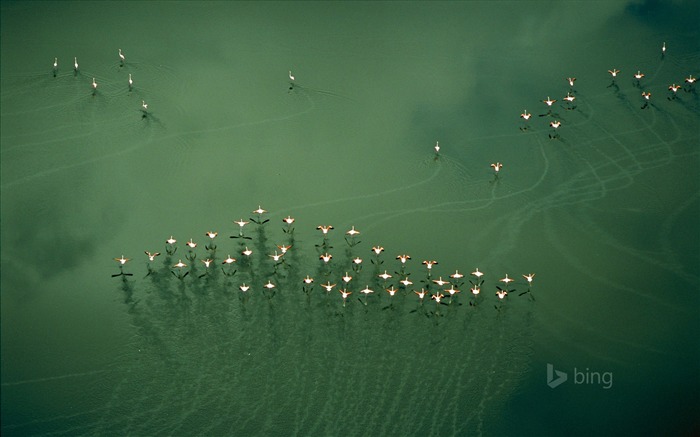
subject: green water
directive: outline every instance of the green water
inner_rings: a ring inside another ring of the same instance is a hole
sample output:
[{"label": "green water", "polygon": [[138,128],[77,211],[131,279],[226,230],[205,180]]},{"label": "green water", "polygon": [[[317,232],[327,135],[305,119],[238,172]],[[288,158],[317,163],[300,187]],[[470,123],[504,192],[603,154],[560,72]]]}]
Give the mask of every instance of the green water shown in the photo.
[{"label": "green water", "polygon": [[[1,162],[2,435],[551,435],[690,434],[699,430],[700,356],[697,344],[700,275],[699,94],[684,78],[700,75],[698,2],[609,2],[309,3],[99,2],[1,3]],[[457,270],[468,276],[453,282],[462,292],[438,305],[428,297],[422,305],[413,290],[444,291],[433,280],[448,277]],[[265,224],[247,223],[241,240],[234,220],[255,218],[258,205],[266,209]],[[547,363],[569,378],[555,389],[548,386]],[[470,271],[485,272],[478,299],[471,296]],[[504,302],[494,295],[506,274],[515,279]],[[573,110],[564,103],[570,75],[576,77]],[[270,257],[279,245],[293,246],[278,267]],[[345,307],[339,291],[346,271],[352,278]],[[215,252],[207,250],[207,231],[217,231]],[[167,255],[165,239],[176,237],[176,253]],[[122,277],[114,258],[129,257]],[[325,243],[318,225],[334,225]],[[314,277],[314,287],[305,293],[302,277]],[[149,267],[144,251],[162,253]],[[286,216],[294,216],[293,232],[284,232]],[[614,87],[606,70],[621,69]],[[397,254],[411,255],[402,273]],[[557,99],[550,116],[542,99]],[[353,226],[362,233],[352,240],[344,234]],[[220,264],[229,254],[238,260],[232,267]],[[326,251],[334,256],[327,266],[318,257]],[[684,85],[673,100],[668,85]],[[370,249],[378,244],[386,249],[377,259]],[[429,276],[423,260],[438,260]],[[555,118],[563,123],[556,133],[548,126]],[[526,124],[519,116],[525,109],[534,115]],[[489,164],[504,163],[497,178]],[[536,273],[530,289],[522,275]],[[393,298],[383,290],[392,286],[400,289]],[[360,291],[367,286],[375,291],[368,299]],[[392,275],[386,282],[376,276],[385,270]],[[404,288],[398,281],[408,276],[413,283]],[[209,274],[201,260],[213,258]],[[653,92],[647,107],[640,94]],[[631,74],[645,72],[638,86]],[[337,284],[328,294],[320,285]]]}]

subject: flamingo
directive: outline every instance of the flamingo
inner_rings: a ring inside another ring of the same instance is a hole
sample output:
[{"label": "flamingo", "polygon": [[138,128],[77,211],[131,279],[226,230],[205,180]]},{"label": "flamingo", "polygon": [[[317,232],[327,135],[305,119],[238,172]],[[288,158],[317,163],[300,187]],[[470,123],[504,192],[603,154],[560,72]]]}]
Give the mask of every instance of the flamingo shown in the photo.
[{"label": "flamingo", "polygon": [[392,275],[388,274],[386,270],[383,273],[378,275],[378,277],[382,278],[385,281],[392,277]]},{"label": "flamingo", "polygon": [[438,262],[433,260],[426,260],[421,263],[425,265],[426,265],[427,269],[430,270],[431,270],[433,266],[438,264]]},{"label": "flamingo", "polygon": [[346,290],[348,289],[339,289],[338,291],[340,292],[343,300],[343,307],[344,305],[345,307],[347,298],[353,293]]},{"label": "flamingo", "polygon": [[373,246],[371,250],[378,256],[383,250],[384,252],[384,248],[380,246]]},{"label": "flamingo", "polygon": [[360,293],[362,293],[366,295],[368,295],[374,292],[373,290],[369,289],[368,285],[366,285],[366,287],[362,290],[360,290]]},{"label": "flamingo", "polygon": [[187,265],[181,261],[181,259],[174,265],[173,266],[174,268],[178,268],[180,269],[186,267]]},{"label": "flamingo", "polygon": [[506,274],[504,278],[503,278],[498,281],[505,283],[506,285],[506,287],[509,283],[514,281],[513,279],[508,277],[508,274]]},{"label": "flamingo", "polygon": [[334,227],[330,225],[325,226],[321,225],[319,225],[318,227],[317,225],[317,230],[321,230],[324,235],[327,235],[329,230],[330,230],[334,229]]},{"label": "flamingo", "polygon": [[276,262],[279,262],[282,257],[284,254],[285,253],[280,254],[275,250],[274,254],[268,255],[270,257]]},{"label": "flamingo", "polygon": [[129,260],[130,262],[130,258],[125,258],[123,254],[120,258],[115,258],[113,259],[121,264],[119,265],[125,265]]},{"label": "flamingo", "polygon": [[455,286],[450,286],[450,288],[445,290],[445,291],[449,293],[451,297],[460,292],[461,291],[457,289],[453,287]]},{"label": "flamingo", "polygon": [[442,279],[442,277],[440,277],[436,280],[433,280],[433,282],[437,284],[437,285],[441,287],[447,284],[449,284],[449,282]]},{"label": "flamingo", "polygon": [[407,261],[408,260],[412,258],[408,255],[404,254],[400,255],[399,255],[395,258],[400,260],[402,264],[405,264]]},{"label": "flamingo", "polygon": [[149,261],[153,261],[156,259],[154,258],[160,255],[160,253],[159,252],[151,253],[147,251],[145,251],[145,253],[149,259]]}]

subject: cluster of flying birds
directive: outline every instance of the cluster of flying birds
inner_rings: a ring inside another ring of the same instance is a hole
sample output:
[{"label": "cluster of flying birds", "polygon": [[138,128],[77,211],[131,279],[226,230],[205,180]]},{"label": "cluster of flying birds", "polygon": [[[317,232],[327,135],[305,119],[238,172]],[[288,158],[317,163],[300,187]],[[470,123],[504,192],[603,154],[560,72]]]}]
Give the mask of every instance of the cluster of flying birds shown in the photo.
[{"label": "cluster of flying birds", "polygon": [[[424,260],[423,264],[427,267],[427,276],[424,281],[429,289],[431,282],[443,288],[431,293],[424,287],[414,292],[422,302],[427,295],[439,305],[445,297],[445,293],[450,296],[450,301],[460,291],[456,286],[464,285],[460,280],[466,276],[457,271],[450,275],[452,283],[441,278],[431,279],[432,268],[438,261]],[[267,211],[260,207],[252,212],[258,216],[247,221],[241,219],[233,222],[239,225],[239,233],[230,238],[251,239],[243,233],[244,226],[251,222],[262,225],[270,220],[261,218]],[[548,135],[552,139],[558,138],[557,130],[561,125],[552,109],[557,100],[548,96],[543,102],[547,107],[547,112],[538,116],[543,117],[548,116],[556,118],[548,123],[553,131]],[[209,275],[210,269],[215,263],[213,258],[216,247],[214,240],[217,236],[217,232],[210,231],[205,234],[211,241],[206,246],[209,257],[201,260],[207,270],[199,278]],[[318,257],[326,267],[334,257],[328,252],[328,236],[333,227],[322,225],[316,228],[323,234],[323,244],[317,245],[325,252]],[[400,271],[394,273],[405,278],[398,282],[406,289],[413,284],[405,270],[406,263],[411,257],[403,253],[395,258],[400,261]],[[565,97],[564,110],[572,110],[576,108],[574,103],[576,99],[574,87],[576,77],[566,77],[569,89]],[[292,247],[288,245],[278,245],[273,254],[268,254],[274,263],[275,273],[280,265],[285,263],[284,257]],[[479,296],[484,281],[482,272],[477,268],[471,275],[474,279],[469,280],[471,286],[470,291],[474,297]],[[500,281],[504,287],[497,286],[496,296],[502,301],[512,291],[507,288],[513,279],[506,274]],[[338,289],[345,305],[347,299],[353,292],[348,289],[349,283],[353,278],[346,272]],[[172,266],[172,274],[180,280],[184,279],[192,270],[184,270],[188,265],[181,260]],[[226,276],[232,276],[237,272],[230,268],[237,260],[229,255],[221,263],[230,269],[221,268]],[[345,240],[351,247],[360,242],[355,239],[360,232],[353,226],[346,234]],[[197,244],[191,238],[186,244],[189,249],[186,259],[191,262],[195,261]],[[123,256],[114,259],[119,263],[120,273],[111,276],[133,276],[123,271],[123,267],[130,259]],[[177,241],[171,236],[166,242],[166,252],[172,256],[178,248],[174,245]],[[153,272],[151,264],[161,252],[146,252],[149,275]],[[294,218],[288,216],[282,220],[286,226],[283,230],[287,233],[293,233]],[[303,280],[303,290],[308,294],[314,284],[314,279],[307,275]],[[377,265],[384,262],[378,258],[385,248],[375,245],[372,250],[376,258],[371,261]],[[642,90],[641,80],[646,76],[639,69],[633,76],[635,80],[634,85]],[[668,86],[670,93],[669,100],[675,99],[677,93],[682,87],[674,83]],[[363,260],[356,256],[352,261],[352,270],[357,273],[361,270]],[[696,78],[690,75],[684,80],[687,87],[684,91],[692,92]],[[616,79],[621,71],[614,68],[608,71],[612,78],[612,83],[608,86],[617,88]],[[527,123],[532,114],[525,110],[519,116],[526,122],[520,129],[526,131],[529,127]],[[643,89],[641,95],[645,102],[641,109],[647,108],[652,93]],[[527,283],[529,289],[521,294],[529,293],[535,274],[522,275]],[[366,297],[375,292],[368,285],[358,292]],[[383,280],[385,285],[392,276],[386,270],[377,276]],[[272,280],[268,280],[262,287],[268,291],[277,288]],[[392,297],[400,290],[392,285],[384,290]],[[500,162],[490,164],[497,176],[503,166]],[[327,281],[322,287],[329,293],[337,286]],[[126,56],[118,49],[120,67],[124,66]],[[245,257],[250,257],[253,252],[246,245],[241,254]],[[289,70],[290,90],[295,86],[295,76]],[[239,287],[242,292],[248,292],[252,287],[243,282]],[[58,74],[58,59],[54,58],[53,76]],[[149,107],[143,100],[141,109],[145,117]],[[129,74],[128,83],[129,91],[133,89],[133,76]],[[74,73],[78,75],[79,67],[76,56],[74,60]],[[95,95],[98,85],[94,76],[91,85]],[[434,147],[436,158],[440,153],[439,141]],[[662,60],[666,52],[666,43],[662,44]]]},{"label": "cluster of flying birds", "polygon": [[[542,117],[549,116],[555,118],[548,123],[552,130],[549,134],[549,139],[555,139],[559,137],[557,130],[561,126],[561,122],[552,110],[553,105],[558,101],[547,96],[542,102],[547,106],[547,112],[538,116]],[[576,77],[567,77],[566,80],[569,85],[569,89],[566,95],[563,99],[566,103],[564,105],[564,110],[572,110],[576,108],[574,102],[576,99],[574,87]],[[677,98],[677,91],[684,88],[674,82],[667,87],[670,93],[668,99],[673,100]],[[686,87],[685,92],[693,92],[696,79],[691,73],[685,80]],[[524,125],[519,128],[524,131],[529,128],[528,121],[532,115],[526,109],[520,114],[520,118],[524,120]],[[609,87],[619,88],[616,82],[616,77],[620,74],[620,70],[614,68],[607,71],[612,76],[612,81]],[[634,75],[634,86],[640,89],[642,89],[641,81],[645,76],[639,69]],[[641,96],[644,102],[641,108],[646,109],[651,98],[651,92],[645,90],[641,90]],[[661,51],[662,60],[666,52],[666,43],[664,41]]]},{"label": "cluster of flying birds", "polygon": [[[59,68],[58,57],[54,58],[52,71],[53,73],[53,77],[57,77]],[[118,49],[119,65],[122,68],[125,64],[125,56],[122,51],[122,49]],[[148,104],[142,99],[141,109],[144,119],[148,114]],[[92,93],[95,97],[98,88],[98,84],[94,76],[91,83]],[[131,73],[129,73],[128,78],[128,90],[132,91],[134,86],[134,82]],[[77,76],[79,72],[79,65],[76,57],[74,57],[73,70],[75,75]]]},{"label": "cluster of flying birds", "polygon": [[[428,296],[438,304],[450,305],[463,286],[465,275],[456,270],[449,276],[450,280],[443,280],[442,276],[433,279],[433,267],[439,263],[434,260],[425,260],[421,263],[426,267],[426,278],[419,281],[425,285],[419,290],[413,290],[421,303]],[[409,289],[413,284],[406,269],[407,264],[412,257],[407,254],[400,254],[395,257],[399,262],[399,268],[391,274],[386,270],[376,275],[378,283],[381,278],[384,290],[393,298],[401,289]],[[237,260],[229,254],[220,262],[215,261],[216,239],[218,232],[209,231],[204,234],[209,239],[205,247],[207,251],[206,258],[200,260],[204,265],[205,271],[197,277],[202,278],[211,275],[215,265],[220,263],[222,273],[229,278],[237,273],[234,267]],[[238,226],[238,232],[229,238],[240,239],[244,266],[254,252],[242,242],[253,238],[244,234],[244,227],[251,222],[261,226],[270,221],[263,216],[268,212],[259,206],[248,221],[241,219],[234,221]],[[191,237],[186,243],[188,252],[185,256],[191,267],[180,258],[177,263],[168,266],[173,276],[183,281],[191,272],[195,274],[194,264],[197,256],[194,250],[198,245]],[[331,272],[330,266],[333,256],[328,250],[332,248],[329,244],[329,236],[334,227],[330,225],[319,225],[316,229],[320,231],[323,239],[321,244],[315,245],[319,249],[321,268],[320,273],[329,276]],[[335,288],[339,293],[345,307],[348,297],[354,293],[350,289],[353,277],[347,270],[341,278],[342,283],[333,283],[329,280],[319,286],[329,294]],[[470,305],[476,305],[484,282],[484,274],[477,267],[470,275],[469,283],[471,296]],[[275,276],[281,266],[287,266],[285,257],[293,247],[288,244],[279,244],[274,252],[266,255],[273,264]],[[507,275],[498,281],[504,285],[496,285],[496,295],[500,302],[516,290],[508,288],[515,280]],[[379,273],[379,266],[385,262],[380,258],[385,249],[381,246],[375,246],[370,250],[373,254],[371,261]],[[360,243],[358,239],[359,231],[353,226],[345,234],[345,241],[351,248]],[[132,272],[127,274],[122,268],[132,259],[123,256],[113,259],[119,264],[120,272],[111,276],[133,276]],[[288,216],[281,220],[284,224],[283,232],[291,236],[294,231],[295,218]],[[308,296],[315,285],[314,278],[306,274],[302,281],[302,289]],[[176,239],[171,235],[166,241],[165,251],[169,257],[177,252]],[[147,276],[155,272],[151,265],[161,253],[145,251],[147,258]],[[364,260],[357,256],[351,260],[351,269],[354,274],[360,274]],[[271,298],[277,285],[269,278],[262,286],[267,297]],[[529,294],[534,299],[530,292],[535,273],[522,275],[529,289],[519,295]],[[367,299],[374,291],[367,285],[363,289],[357,290],[365,299],[358,299],[367,306]],[[244,293],[251,291],[251,284],[241,283],[238,288]],[[390,285],[389,280],[395,276],[402,279],[395,285]],[[431,291],[433,284],[440,288]]]}]

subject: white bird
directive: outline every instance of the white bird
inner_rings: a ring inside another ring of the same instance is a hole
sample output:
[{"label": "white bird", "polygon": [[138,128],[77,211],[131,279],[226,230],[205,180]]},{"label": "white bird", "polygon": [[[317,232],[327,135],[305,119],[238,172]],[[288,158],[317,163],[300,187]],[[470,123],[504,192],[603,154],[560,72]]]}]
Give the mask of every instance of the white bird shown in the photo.
[{"label": "white bird", "polygon": [[443,286],[450,283],[450,282],[442,280],[442,276],[441,278],[440,276],[438,280],[433,280],[433,282],[442,287]]},{"label": "white bird", "polygon": [[92,86],[94,90],[96,90],[98,85],[97,84],[95,79],[93,76],[92,82]]},{"label": "white bird", "polygon": [[156,259],[154,258],[160,255],[160,253],[159,252],[151,253],[147,251],[145,251],[145,253],[149,259],[149,261],[153,261]]},{"label": "white bird", "polygon": [[148,108],[148,104],[144,101],[142,99],[142,110],[144,113],[147,112]]},{"label": "white bird", "polygon": [[132,74],[130,72],[128,81],[129,87],[130,90],[133,86]]},{"label": "white bird", "polygon": [[118,49],[119,58],[120,58],[122,64],[122,66],[125,60],[125,56],[123,54],[121,49]]},{"label": "white bird", "polygon": [[177,264],[173,265],[174,268],[178,268],[180,269],[186,267],[187,265],[180,260],[182,259],[180,259]]},{"label": "white bird", "polygon": [[289,79],[293,82],[295,81],[295,77],[292,74],[291,69],[289,72]]},{"label": "white bird", "polygon": [[506,274],[505,277],[499,280],[500,282],[504,282],[506,285],[507,287],[508,283],[515,281],[513,279],[508,277],[508,274]]},{"label": "white bird", "polygon": [[77,57],[74,57],[74,69],[77,73],[77,71],[79,67],[77,60]]},{"label": "white bird", "polygon": [[129,258],[125,258],[123,254],[120,258],[115,258],[113,259],[121,264],[119,265],[123,265],[127,263],[127,262],[131,260]]}]

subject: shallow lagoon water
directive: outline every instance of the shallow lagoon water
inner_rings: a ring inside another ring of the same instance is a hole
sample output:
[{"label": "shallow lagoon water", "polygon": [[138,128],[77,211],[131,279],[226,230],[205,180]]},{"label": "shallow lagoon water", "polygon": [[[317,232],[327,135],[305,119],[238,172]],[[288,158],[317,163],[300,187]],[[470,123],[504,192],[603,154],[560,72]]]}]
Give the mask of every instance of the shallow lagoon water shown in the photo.
[{"label": "shallow lagoon water", "polygon": [[[2,265],[2,431],[4,435],[278,435],[534,435],[648,433],[688,433],[697,428],[698,381],[698,187],[699,97],[689,86],[670,101],[667,86],[700,74],[700,51],[693,2],[655,3],[459,3],[21,3],[2,3],[1,123]],[[450,305],[421,304],[411,290],[424,286],[427,271],[420,261],[437,259],[431,279],[478,268],[487,274],[477,306],[470,305],[469,283]],[[218,231],[216,261],[230,254],[239,259],[233,277],[218,268],[201,279],[208,230]],[[376,274],[387,269],[396,288],[401,253],[413,256],[406,269],[414,283],[391,300]],[[180,282],[169,271],[186,253],[189,238],[198,243],[195,271]],[[323,240],[317,225],[333,224],[328,243],[334,257],[329,268],[317,260]],[[260,204],[269,223],[245,225],[246,242],[229,238]],[[612,385],[576,383],[574,370],[613,374]],[[543,98],[555,98],[560,137],[551,140]],[[554,389],[547,386],[546,364],[568,373],[569,380]],[[504,304],[493,294],[506,272],[517,281]],[[292,238],[292,248],[277,271],[267,255]],[[576,110],[563,109],[568,76],[575,76]],[[354,293],[344,308],[338,290],[345,271],[355,276],[348,287]],[[124,254],[131,277],[110,277],[120,271],[113,259]],[[148,277],[144,251],[162,251]],[[381,267],[371,263],[373,245],[385,246]],[[356,299],[366,284],[376,291],[366,306]],[[342,238],[352,225],[361,232],[352,248]],[[178,239],[176,254],[168,258],[164,241],[171,235]],[[531,300],[521,274],[536,272]],[[308,299],[301,279],[308,274],[317,280]],[[282,232],[286,215],[296,218],[293,235]],[[241,243],[255,251],[248,263],[242,261]],[[525,108],[533,114],[526,131],[519,115]],[[639,69],[647,74],[638,89],[631,74]],[[641,89],[652,91],[651,105],[644,110]],[[263,286],[269,279],[278,286],[269,300]],[[253,286],[246,300],[237,287],[245,281]],[[607,69],[623,70],[613,88]],[[363,257],[362,271],[353,272],[351,258]],[[499,160],[504,166],[497,179],[489,165]],[[339,283],[328,297],[320,283]],[[60,60],[56,78],[50,69],[54,56]],[[148,102],[148,117],[142,118],[141,101]],[[289,90],[288,70],[297,80]],[[118,47],[127,57],[120,66]]]}]

